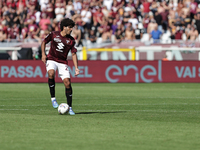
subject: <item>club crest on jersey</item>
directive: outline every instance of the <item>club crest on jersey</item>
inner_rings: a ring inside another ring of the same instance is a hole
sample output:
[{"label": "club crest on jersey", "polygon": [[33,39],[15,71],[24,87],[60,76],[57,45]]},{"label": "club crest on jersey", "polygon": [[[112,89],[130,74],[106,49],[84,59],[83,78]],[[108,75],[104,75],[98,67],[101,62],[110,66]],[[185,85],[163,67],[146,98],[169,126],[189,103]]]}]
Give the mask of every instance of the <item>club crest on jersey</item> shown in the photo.
[{"label": "club crest on jersey", "polygon": [[61,42],[61,39],[57,38],[54,38],[54,41],[57,42]]},{"label": "club crest on jersey", "polygon": [[70,41],[68,40],[66,40],[66,41],[68,45]]}]

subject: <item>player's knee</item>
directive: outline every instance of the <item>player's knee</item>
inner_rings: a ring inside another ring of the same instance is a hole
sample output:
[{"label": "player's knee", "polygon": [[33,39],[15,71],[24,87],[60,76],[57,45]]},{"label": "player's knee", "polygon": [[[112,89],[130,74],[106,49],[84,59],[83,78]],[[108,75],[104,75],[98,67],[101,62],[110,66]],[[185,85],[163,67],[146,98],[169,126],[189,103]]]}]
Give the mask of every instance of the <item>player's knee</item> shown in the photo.
[{"label": "player's knee", "polygon": [[54,71],[49,71],[48,74],[49,78],[52,79],[54,78]]},{"label": "player's knee", "polygon": [[64,79],[63,81],[66,88],[70,88],[71,84],[70,80],[68,79]]}]

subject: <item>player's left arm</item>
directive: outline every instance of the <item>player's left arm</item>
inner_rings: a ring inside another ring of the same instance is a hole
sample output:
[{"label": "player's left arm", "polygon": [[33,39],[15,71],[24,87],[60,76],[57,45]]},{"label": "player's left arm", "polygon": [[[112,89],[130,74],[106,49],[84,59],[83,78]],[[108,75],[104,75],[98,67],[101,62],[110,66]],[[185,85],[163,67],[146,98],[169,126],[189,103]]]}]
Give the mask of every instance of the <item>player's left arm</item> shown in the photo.
[{"label": "player's left arm", "polygon": [[72,58],[75,68],[75,76],[79,75],[78,62],[77,55],[75,51],[73,54],[72,52]]}]

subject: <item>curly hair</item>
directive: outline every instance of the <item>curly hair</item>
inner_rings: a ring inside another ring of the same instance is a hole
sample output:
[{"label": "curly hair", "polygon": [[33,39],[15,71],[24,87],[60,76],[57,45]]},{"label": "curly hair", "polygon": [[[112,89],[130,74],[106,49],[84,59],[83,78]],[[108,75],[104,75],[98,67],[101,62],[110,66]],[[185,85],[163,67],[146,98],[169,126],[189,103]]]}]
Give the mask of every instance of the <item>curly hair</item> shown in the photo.
[{"label": "curly hair", "polygon": [[62,32],[63,28],[64,27],[70,26],[69,27],[71,28],[75,26],[75,22],[72,20],[68,18],[64,18],[60,23],[60,28]]}]

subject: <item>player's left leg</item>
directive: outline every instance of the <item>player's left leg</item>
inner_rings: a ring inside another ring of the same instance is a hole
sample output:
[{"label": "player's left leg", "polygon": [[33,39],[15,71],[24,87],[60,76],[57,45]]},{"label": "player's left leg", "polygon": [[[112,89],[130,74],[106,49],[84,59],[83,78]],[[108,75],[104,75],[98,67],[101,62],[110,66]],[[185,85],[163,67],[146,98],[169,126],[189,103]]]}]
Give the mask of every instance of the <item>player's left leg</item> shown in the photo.
[{"label": "player's left leg", "polygon": [[72,109],[72,89],[71,85],[70,74],[68,68],[68,66],[64,64],[59,64],[58,69],[59,75],[63,81],[63,82],[65,86],[65,93],[67,100],[67,102],[69,106],[69,114],[71,115],[75,115],[75,114]]},{"label": "player's left leg", "polygon": [[75,115],[75,114],[72,109],[72,88],[70,78],[65,78],[63,81],[63,82],[65,86],[65,93],[67,100],[67,102],[69,106],[69,114],[71,115]]}]

